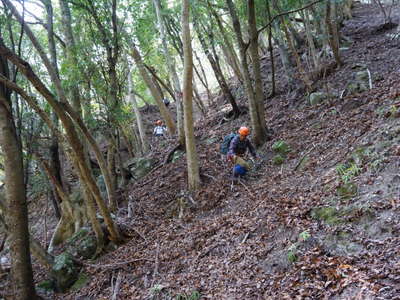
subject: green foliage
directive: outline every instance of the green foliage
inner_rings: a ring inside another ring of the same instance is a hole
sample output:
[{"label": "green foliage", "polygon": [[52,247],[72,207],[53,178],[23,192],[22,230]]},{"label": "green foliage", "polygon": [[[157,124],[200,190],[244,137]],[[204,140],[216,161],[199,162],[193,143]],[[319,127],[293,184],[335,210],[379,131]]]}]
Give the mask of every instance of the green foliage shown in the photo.
[{"label": "green foliage", "polygon": [[280,140],[276,142],[271,147],[273,151],[282,155],[285,155],[291,151],[290,147],[285,141],[281,140]]},{"label": "green foliage", "polygon": [[74,284],[72,285],[70,289],[73,290],[78,290],[85,286],[89,281],[90,280],[90,276],[87,274],[83,272],[81,272],[78,277],[78,278]]},{"label": "green foliage", "polygon": [[355,163],[351,163],[349,164],[339,164],[336,168],[336,170],[342,182],[346,184],[356,176],[360,174],[362,169],[356,164]]},{"label": "green foliage", "polygon": [[288,251],[287,256],[288,261],[292,263],[296,262],[298,260],[298,256],[296,254],[293,250],[289,250],[291,251]]},{"label": "green foliage", "polygon": [[175,298],[175,300],[198,300],[202,297],[201,296],[200,292],[196,291],[193,291],[190,295],[184,294],[178,294]]},{"label": "green foliage", "polygon": [[357,192],[358,192],[358,188],[356,184],[349,182],[348,182],[340,185],[337,189],[337,194],[339,197],[346,198],[350,198],[356,196]]},{"label": "green foliage", "polygon": [[311,236],[311,235],[307,230],[302,232],[299,235],[299,239],[303,241],[304,241],[308,240]]},{"label": "green foliage", "polygon": [[155,284],[154,286],[150,288],[150,293],[153,295],[157,295],[161,293],[161,291],[167,286],[165,286],[161,284]]},{"label": "green foliage", "polygon": [[315,208],[311,211],[311,215],[314,219],[321,220],[325,221],[327,224],[332,225],[340,224],[341,222],[340,215],[340,211],[338,210],[334,207],[329,206],[327,207],[319,207]]},{"label": "green foliage", "polygon": [[283,157],[279,154],[278,154],[274,156],[272,160],[273,164],[276,165],[280,165],[284,163],[285,159],[284,157]]}]

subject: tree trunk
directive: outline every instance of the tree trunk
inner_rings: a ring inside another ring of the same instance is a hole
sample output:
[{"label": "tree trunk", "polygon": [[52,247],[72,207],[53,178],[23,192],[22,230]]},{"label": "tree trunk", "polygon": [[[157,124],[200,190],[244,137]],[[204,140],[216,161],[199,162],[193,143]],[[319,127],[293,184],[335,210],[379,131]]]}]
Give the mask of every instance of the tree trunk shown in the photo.
[{"label": "tree trunk", "polygon": [[206,90],[208,99],[208,105],[212,104],[211,103],[211,94],[207,78],[205,71],[203,67],[203,65],[201,61],[196,52],[196,51],[193,50],[193,54],[195,55],[197,61],[204,79],[203,79],[199,76],[198,76],[200,81],[201,81]]},{"label": "tree trunk", "polygon": [[252,61],[252,65],[253,77],[255,82],[254,86],[255,98],[257,106],[257,111],[260,124],[261,135],[266,136],[267,132],[265,120],[264,95],[259,55],[258,51],[259,49],[258,38],[258,34],[256,25],[256,21],[255,8],[254,0],[248,0],[248,21],[249,25],[250,47],[250,54]]},{"label": "tree trunk", "polygon": [[[168,50],[167,40],[165,30],[164,20],[162,16],[161,9],[161,4],[160,0],[153,0],[156,12],[159,28],[161,36],[164,55],[166,60],[169,72],[170,79],[173,83],[175,95],[181,95],[181,88],[178,75],[175,67],[174,58],[170,54]],[[178,137],[178,142],[183,146],[185,137],[182,114],[182,110],[178,108],[181,107],[181,101],[180,97],[176,97],[176,101],[178,101],[177,105],[177,117]]]},{"label": "tree trunk", "polygon": [[289,31],[286,23],[283,17],[281,17],[281,19],[283,30],[285,34],[288,45],[295,59],[299,75],[303,82],[308,92],[310,92],[312,88],[311,85],[312,84],[305,70],[302,65],[300,58],[295,47],[294,46],[292,37]]},{"label": "tree trunk", "polygon": [[[10,242],[10,249],[12,269],[12,279],[14,298],[23,300],[36,299],[36,295],[33,280],[33,276],[29,246],[28,212],[25,192],[24,173],[21,144],[19,144],[15,128],[11,107],[10,90],[3,85],[0,85],[0,142],[4,158],[6,210],[6,221],[9,227],[14,229],[9,232]],[[9,76],[7,61],[0,55],[0,74],[8,78]]]},{"label": "tree trunk", "polygon": [[302,14],[304,21],[305,30],[308,44],[310,49],[310,53],[313,61],[314,67],[315,70],[319,69],[320,64],[316,49],[314,42],[314,39],[312,35],[312,30],[309,17],[309,12],[306,10],[302,12]]},{"label": "tree trunk", "polygon": [[165,121],[168,128],[170,134],[175,134],[176,128],[175,123],[170,113],[166,107],[162,100],[162,96],[159,92],[155,86],[153,81],[150,77],[145,68],[141,57],[139,52],[135,45],[132,45],[132,49],[131,54],[137,66],[142,77],[150,91],[160,111],[161,116]]},{"label": "tree trunk", "polygon": [[197,23],[195,23],[195,28],[197,29],[197,33],[199,40],[204,52],[206,55],[214,72],[214,74],[221,89],[224,95],[224,97],[228,100],[232,107],[233,114],[236,119],[240,114],[240,110],[230,90],[225,78],[219,65],[217,57],[213,57],[212,53],[209,50],[209,48],[213,49],[213,45],[208,47],[204,38],[200,32],[200,29]]},{"label": "tree trunk", "polygon": [[233,25],[238,44],[239,44],[240,54],[242,69],[244,77],[244,81],[246,92],[249,102],[251,124],[254,134],[253,139],[256,146],[259,146],[263,144],[266,138],[264,128],[265,128],[260,119],[258,111],[258,105],[256,101],[255,95],[252,84],[248,65],[247,61],[246,46],[243,39],[242,34],[240,23],[232,0],[226,0]]},{"label": "tree trunk", "polygon": [[187,162],[188,178],[188,186],[189,190],[193,191],[198,189],[200,185],[200,181],[198,159],[195,142],[193,120],[192,92],[193,65],[189,21],[189,0],[182,0],[182,35],[184,59],[183,88],[184,118]]},{"label": "tree trunk", "polygon": [[[91,173],[86,164],[82,145],[78,137],[71,119],[66,115],[62,105],[67,106],[69,102],[67,102],[59,80],[58,79],[48,60],[40,46],[30,30],[25,26],[26,31],[38,50],[57,88],[58,94],[63,103],[57,102],[55,97],[40,80],[32,70],[29,64],[18,57],[14,54],[0,41],[0,54],[16,65],[37,90],[46,100],[54,110],[64,126],[69,142],[76,155],[82,175],[95,199],[103,216],[108,229],[110,233],[110,239],[114,240],[117,244],[121,241],[121,237],[117,228],[111,218],[110,213],[105,205],[100,193]],[[10,8],[9,0],[4,0]],[[13,13],[19,16],[15,10]]]},{"label": "tree trunk", "polygon": [[[270,24],[270,26],[268,28],[268,49],[270,57],[271,65],[271,77],[272,85],[270,97],[274,97],[276,95],[276,91],[275,72],[275,65],[273,53],[272,36],[272,24]],[[269,1],[268,0],[266,4],[267,6],[267,13],[269,22],[273,21],[272,20]]]},{"label": "tree trunk", "polygon": [[148,153],[149,149],[149,147],[147,139],[143,122],[141,114],[138,108],[135,95],[133,91],[133,84],[131,74],[130,72],[128,75],[128,88],[129,100],[132,104],[134,111],[136,119],[136,121],[139,132],[141,143],[141,149],[143,150],[143,154],[144,154]]},{"label": "tree trunk", "polygon": [[334,1],[328,0],[326,3],[326,12],[325,19],[327,30],[329,34],[329,39],[328,37],[329,43],[331,48],[336,62],[338,66],[341,66],[342,64],[339,51],[339,36],[336,23],[335,3]]}]

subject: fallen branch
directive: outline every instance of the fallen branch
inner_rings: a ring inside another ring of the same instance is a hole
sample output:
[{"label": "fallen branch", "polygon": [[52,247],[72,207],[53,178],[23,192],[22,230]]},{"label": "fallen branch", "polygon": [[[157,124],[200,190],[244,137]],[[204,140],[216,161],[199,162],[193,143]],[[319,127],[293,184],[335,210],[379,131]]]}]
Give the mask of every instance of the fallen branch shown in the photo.
[{"label": "fallen branch", "polygon": [[112,298],[110,299],[115,300],[116,300],[119,292],[121,282],[122,278],[121,272],[119,270],[116,281],[114,288],[112,292]]},{"label": "fallen branch", "polygon": [[158,275],[159,261],[159,255],[160,247],[159,243],[157,243],[156,256],[155,260],[155,264],[153,274],[152,284],[150,285],[153,285],[156,277]]},{"label": "fallen branch", "polygon": [[314,145],[310,150],[305,153],[296,165],[294,169],[292,170],[295,171],[296,171],[301,164],[304,160],[308,154],[314,150],[316,146]]},{"label": "fallen branch", "polygon": [[243,186],[253,199],[254,200],[256,199],[255,195],[251,192],[249,188],[239,179],[238,178],[238,182]]},{"label": "fallen branch", "polygon": [[372,89],[372,81],[371,74],[368,68],[367,71],[369,78],[369,88]]}]

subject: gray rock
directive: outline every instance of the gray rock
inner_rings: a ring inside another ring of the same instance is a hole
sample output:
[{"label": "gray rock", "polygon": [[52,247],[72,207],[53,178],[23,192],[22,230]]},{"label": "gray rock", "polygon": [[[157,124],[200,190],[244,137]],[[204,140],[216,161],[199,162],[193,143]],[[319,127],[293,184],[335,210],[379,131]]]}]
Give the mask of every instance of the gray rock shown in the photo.
[{"label": "gray rock", "polygon": [[319,104],[331,98],[333,98],[333,95],[327,93],[321,92],[313,92],[315,93],[311,93],[309,97],[310,105],[314,106],[315,105]]},{"label": "gray rock", "polygon": [[134,176],[138,179],[145,176],[155,165],[157,161],[155,158],[148,158],[143,157],[139,158],[136,158],[132,159],[127,162],[124,163],[124,166],[128,168],[128,166],[130,170]]},{"label": "gray rock", "polygon": [[57,291],[64,292],[78,279],[79,272],[79,268],[75,262],[72,255],[67,252],[65,252],[55,257],[54,264],[52,268],[52,272],[54,277],[56,281],[56,285]]},{"label": "gray rock", "polygon": [[360,72],[356,72],[355,77],[356,81],[363,82],[363,81],[368,82],[369,78],[368,72],[366,71],[358,71]]}]

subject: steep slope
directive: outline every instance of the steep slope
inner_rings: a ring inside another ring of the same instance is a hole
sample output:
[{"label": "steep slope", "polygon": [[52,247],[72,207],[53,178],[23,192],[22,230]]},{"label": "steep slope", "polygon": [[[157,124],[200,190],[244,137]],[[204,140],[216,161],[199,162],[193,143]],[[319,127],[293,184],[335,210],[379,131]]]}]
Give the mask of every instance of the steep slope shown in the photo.
[{"label": "steep slope", "polygon": [[[220,138],[232,128],[246,122],[247,117],[219,125],[220,114],[198,123],[199,150],[204,187],[194,195],[186,195],[186,166],[183,158],[155,170],[139,182],[133,182],[125,193],[134,216],[127,218],[127,210],[120,210],[120,216],[133,238],[125,245],[106,255],[94,264],[87,264],[83,270],[91,276],[90,282],[80,290],[58,297],[65,299],[109,299],[116,281],[120,276],[119,299],[175,299],[197,299],[195,291],[200,293],[203,299],[354,299],[393,299],[399,294],[400,268],[400,245],[399,150],[398,146],[400,129],[399,114],[400,101],[399,42],[386,34],[392,31],[376,32],[377,20],[372,17],[376,11],[369,6],[359,5],[355,11],[355,18],[345,25],[344,32],[355,41],[345,53],[345,66],[320,82],[322,90],[327,87],[338,96],[351,79],[359,64],[367,65],[374,78],[373,89],[342,98],[336,97],[312,108],[303,99],[291,99],[295,94],[283,95],[284,86],[280,86],[281,94],[268,102],[268,124],[274,131],[274,137],[259,150],[265,162],[245,180],[232,186],[229,176],[229,168],[221,161],[215,146]],[[291,148],[282,166],[272,165],[272,143],[283,139]],[[169,149],[160,149],[160,162],[164,157]],[[297,103],[296,108],[288,103]]]}]

